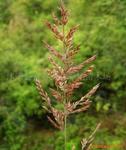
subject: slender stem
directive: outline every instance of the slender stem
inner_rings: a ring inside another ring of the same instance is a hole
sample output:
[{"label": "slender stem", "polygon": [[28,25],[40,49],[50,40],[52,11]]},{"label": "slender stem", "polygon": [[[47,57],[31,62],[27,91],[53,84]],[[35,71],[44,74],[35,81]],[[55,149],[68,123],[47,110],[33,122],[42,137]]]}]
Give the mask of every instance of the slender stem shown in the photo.
[{"label": "slender stem", "polygon": [[67,129],[66,131],[67,127],[67,117],[65,115],[65,123],[64,132],[65,144],[65,150],[66,150],[67,138]]},{"label": "slender stem", "polygon": [[[67,138],[67,121],[66,110],[65,106],[67,101],[66,96],[64,91],[63,95],[64,99],[64,112],[65,116],[64,121],[64,150],[66,150]],[[65,27],[63,24],[63,34],[64,36],[63,47],[64,55],[66,53],[65,40]],[[64,67],[65,70],[66,66],[66,64]]]}]

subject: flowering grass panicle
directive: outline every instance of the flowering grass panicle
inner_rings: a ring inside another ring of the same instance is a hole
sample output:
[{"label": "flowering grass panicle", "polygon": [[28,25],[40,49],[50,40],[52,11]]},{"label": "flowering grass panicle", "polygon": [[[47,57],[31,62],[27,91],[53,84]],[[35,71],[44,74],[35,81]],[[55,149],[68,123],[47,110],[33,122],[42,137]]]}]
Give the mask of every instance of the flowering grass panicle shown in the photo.
[{"label": "flowering grass panicle", "polygon": [[[62,42],[62,50],[58,51],[52,46],[48,43],[44,41],[45,46],[49,51],[51,55],[49,58],[50,63],[52,64],[52,69],[48,70],[48,74],[51,76],[54,81],[56,88],[57,89],[50,89],[51,96],[55,98],[56,102],[61,104],[62,106],[63,104],[63,110],[60,110],[56,108],[52,105],[51,99],[48,95],[43,89],[39,80],[37,78],[35,82],[35,83],[41,97],[45,102],[45,106],[42,107],[54,116],[53,117],[47,116],[48,119],[53,126],[63,131],[64,133],[64,149],[66,150],[67,138],[67,134],[66,130],[67,126],[67,120],[68,116],[75,113],[79,113],[85,111],[89,108],[91,103],[90,98],[96,91],[98,89],[99,85],[100,84],[98,84],[91,89],[90,88],[89,92],[82,97],[80,99],[73,102],[72,99],[74,92],[74,90],[79,88],[83,83],[83,79],[87,78],[92,72],[95,66],[91,65],[90,65],[87,70],[83,73],[82,73],[71,81],[70,77],[75,74],[82,70],[85,66],[91,63],[96,59],[96,55],[93,56],[84,61],[80,64],[78,65],[74,63],[74,56],[78,53],[80,49],[80,45],[74,46],[73,39],[75,33],[78,29],[80,25],[76,25],[70,29],[67,34],[65,28],[68,23],[69,12],[68,11],[65,7],[63,2],[61,0],[61,4],[59,8],[59,9],[61,16],[60,20],[55,14],[55,13],[52,14],[53,24],[52,24],[48,21],[44,22],[48,28],[53,34],[55,38],[61,42]],[[81,140],[82,150],[89,150],[91,144],[93,140],[94,135],[100,125],[98,123],[98,125],[92,135],[89,138]],[[59,66],[56,60],[57,59],[61,62]],[[76,150],[74,144],[71,150]]]}]

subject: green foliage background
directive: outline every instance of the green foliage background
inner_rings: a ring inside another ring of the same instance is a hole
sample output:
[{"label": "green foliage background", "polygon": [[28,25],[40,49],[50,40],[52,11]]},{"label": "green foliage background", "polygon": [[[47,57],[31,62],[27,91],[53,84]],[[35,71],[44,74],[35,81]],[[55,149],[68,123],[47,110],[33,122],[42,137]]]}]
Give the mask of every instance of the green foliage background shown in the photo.
[{"label": "green foliage background", "polygon": [[[63,136],[64,135],[51,127],[46,119],[46,112],[41,107],[42,103],[34,85],[34,79],[39,78],[43,85],[44,89],[48,91],[48,87],[53,87],[53,84],[47,75],[46,70],[50,65],[48,59],[49,54],[42,44],[42,40],[45,40],[54,45],[57,45],[56,41],[45,26],[44,21],[48,19],[51,20],[51,12],[53,11],[57,12],[57,7],[59,3],[57,0],[0,0],[0,150],[61,150],[63,145]],[[91,56],[97,53],[97,59],[95,63],[96,68],[94,73],[91,77],[84,81],[84,85],[81,90],[77,91],[75,97],[83,95],[94,85],[100,81],[101,85],[98,91],[92,100],[93,102],[89,111],[85,113],[71,117],[69,122],[68,131],[69,135],[68,146],[68,150],[70,150],[71,145],[76,144],[78,150],[80,146],[79,142],[82,137],[88,137],[99,121],[103,121],[101,128],[97,134],[94,142],[97,146],[98,144],[107,145],[122,145],[122,147],[113,147],[112,150],[118,149],[122,150],[126,149],[126,86],[126,4],[126,0],[65,0],[65,3],[71,14],[69,22],[69,27],[80,23],[80,28],[75,37],[74,42],[81,44],[81,49],[75,60],[78,63]]]}]

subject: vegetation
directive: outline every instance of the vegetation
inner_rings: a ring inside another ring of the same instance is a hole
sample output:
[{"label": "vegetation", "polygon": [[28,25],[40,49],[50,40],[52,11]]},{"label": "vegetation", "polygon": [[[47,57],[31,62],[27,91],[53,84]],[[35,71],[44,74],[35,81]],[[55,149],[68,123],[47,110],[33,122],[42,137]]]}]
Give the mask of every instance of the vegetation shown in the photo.
[{"label": "vegetation", "polygon": [[[83,84],[82,80],[88,77],[92,72],[94,67],[93,66],[89,66],[87,70],[78,77],[71,79],[74,74],[79,73],[83,68],[84,67],[94,61],[96,57],[95,55],[84,61],[78,65],[75,65],[73,59],[76,54],[79,53],[80,47],[80,45],[74,46],[73,41],[74,43],[74,34],[77,30],[78,29],[78,25],[74,26],[70,30],[66,32],[66,26],[69,20],[68,13],[69,13],[67,9],[65,7],[63,1],[61,1],[60,8],[59,6],[61,18],[59,20],[57,17],[54,13],[52,15],[54,22],[53,26],[50,22],[47,21],[46,24],[49,29],[53,32],[55,38],[61,42],[62,43],[62,47],[60,47],[60,51],[57,50],[52,46],[45,42],[45,45],[52,55],[52,56],[49,57],[49,60],[53,66],[52,69],[48,70],[49,75],[51,76],[54,81],[55,89],[50,89],[51,93],[51,94],[56,102],[55,106],[53,106],[53,99],[50,99],[50,98],[46,91],[44,91],[39,80],[37,78],[35,82],[41,98],[45,101],[45,105],[43,105],[43,108],[53,115],[53,117],[47,116],[48,119],[52,125],[62,131],[63,131],[64,135],[64,149],[66,150],[68,149],[67,146],[68,137],[67,132],[68,120],[70,115],[73,114],[82,112],[86,111],[89,107],[91,102],[90,97],[95,93],[99,86],[99,84],[98,84],[91,89],[88,93],[83,96],[78,100],[74,101],[73,98],[73,94],[75,93],[75,89],[77,89]],[[98,128],[99,128],[100,124],[99,124],[96,129],[88,139],[83,138],[81,142],[82,148],[82,150],[89,150],[91,146],[93,139],[93,137]],[[56,61],[56,57],[61,63],[61,65],[59,65]],[[75,145],[71,146],[71,150],[75,150]],[[63,149],[61,146],[60,149]]]},{"label": "vegetation", "polygon": [[[55,10],[56,6],[58,5],[58,1],[54,0],[50,1],[46,0],[18,0],[14,1],[10,0],[1,0],[0,5],[0,83],[0,150],[24,150],[28,149],[35,150],[44,149],[42,150],[53,149],[60,150],[60,146],[62,145],[63,137],[62,133],[58,133],[51,128],[48,121],[46,121],[46,112],[41,107],[41,101],[34,84],[34,79],[37,78],[41,80],[44,89],[48,92],[49,87],[54,87],[53,82],[48,77],[46,71],[50,66],[48,59],[49,54],[42,43],[43,40],[48,40],[50,44],[59,48],[57,43],[46,29],[43,21],[47,19],[50,20],[50,13]],[[95,63],[97,67],[92,75],[84,80],[84,84],[80,90],[76,92],[75,99],[82,96],[82,93],[86,92],[94,85],[98,83],[101,85],[93,100],[90,110],[84,114],[77,115],[77,118],[71,117],[70,120],[73,124],[68,126],[69,135],[68,150],[75,142],[79,146],[80,137],[88,137],[99,121],[102,120],[102,125],[96,136],[94,143],[97,145],[121,145],[121,147],[116,146],[111,148],[112,150],[119,149],[125,150],[126,122],[125,116],[126,106],[126,91],[126,70],[126,51],[125,47],[126,29],[126,2],[123,0],[98,0],[94,1],[88,0],[70,0],[64,1],[71,14],[71,20],[69,21],[68,28],[77,23],[81,24],[74,40],[75,45],[80,44],[80,52],[76,57],[76,63],[79,63],[93,55],[97,54],[97,59]],[[58,12],[55,13],[59,16]],[[43,139],[43,133],[45,136]]]}]

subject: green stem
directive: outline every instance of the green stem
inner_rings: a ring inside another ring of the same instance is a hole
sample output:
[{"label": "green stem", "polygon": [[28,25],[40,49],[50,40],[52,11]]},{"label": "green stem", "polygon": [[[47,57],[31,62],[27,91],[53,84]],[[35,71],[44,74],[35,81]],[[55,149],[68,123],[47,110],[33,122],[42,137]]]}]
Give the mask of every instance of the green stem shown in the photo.
[{"label": "green stem", "polygon": [[65,123],[64,132],[65,144],[65,150],[66,150],[67,138],[67,129],[66,131],[67,127],[67,117],[65,115]]}]

